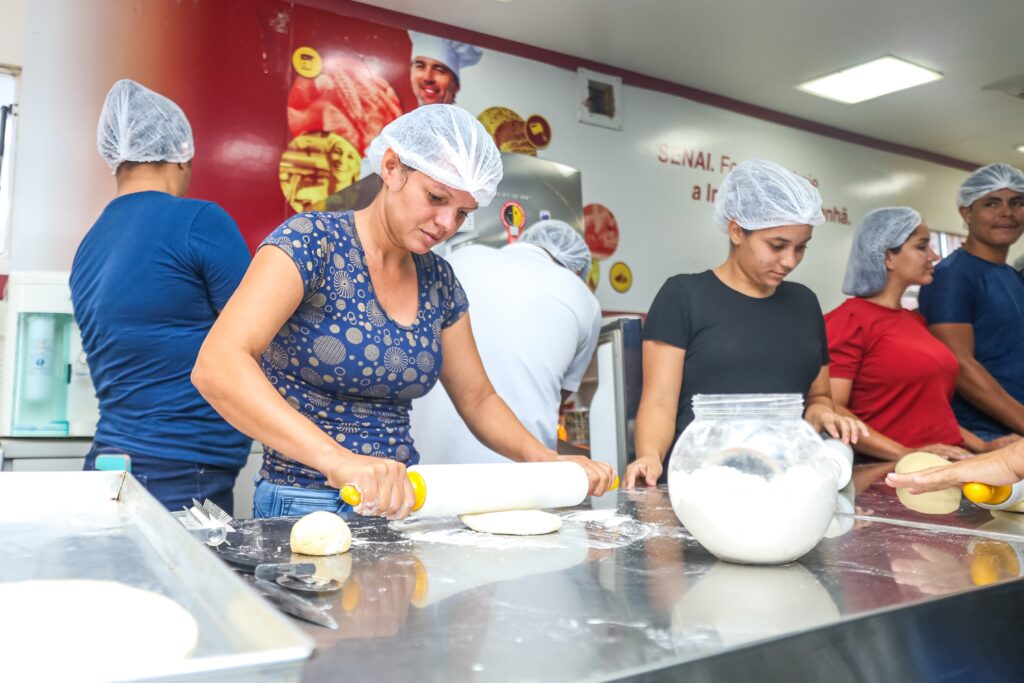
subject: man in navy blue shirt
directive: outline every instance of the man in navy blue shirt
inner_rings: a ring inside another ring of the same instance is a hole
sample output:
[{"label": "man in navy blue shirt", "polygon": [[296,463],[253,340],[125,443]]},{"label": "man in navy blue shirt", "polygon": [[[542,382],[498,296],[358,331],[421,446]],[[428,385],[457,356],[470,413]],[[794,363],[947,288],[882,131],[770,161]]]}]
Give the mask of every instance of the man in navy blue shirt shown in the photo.
[{"label": "man in navy blue shirt", "polygon": [[233,219],[213,202],[182,198],[189,185],[194,148],[190,126],[183,112],[172,101],[132,81],[121,80],[108,93],[98,129],[98,151],[116,174],[117,193],[79,245],[71,271],[72,300],[100,407],[100,421],[84,469],[94,469],[97,454],[122,453],[130,455],[132,474],[172,511],[207,497],[231,512],[233,484],[250,451],[252,441],[232,428],[214,411],[191,384],[190,373],[204,338],[249,266],[250,254]]},{"label": "man in navy blue shirt", "polygon": [[994,164],[975,170],[961,186],[957,202],[969,233],[963,247],[936,265],[933,283],[923,287],[920,293],[920,310],[933,334],[953,351],[960,365],[953,407],[959,423],[985,440],[1011,440],[1024,433],[1024,276],[1006,263],[1009,249],[1024,234],[1024,173],[1006,164]]}]

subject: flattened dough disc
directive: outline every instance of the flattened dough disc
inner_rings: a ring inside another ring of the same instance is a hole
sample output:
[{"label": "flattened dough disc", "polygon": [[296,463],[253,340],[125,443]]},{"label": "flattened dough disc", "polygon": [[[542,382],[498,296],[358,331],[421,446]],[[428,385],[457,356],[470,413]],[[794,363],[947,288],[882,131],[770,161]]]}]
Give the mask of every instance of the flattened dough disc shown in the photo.
[{"label": "flattened dough disc", "polygon": [[[914,511],[926,514],[948,514],[958,510],[961,502],[962,494],[960,487],[954,487],[949,489],[919,494],[909,494],[906,489],[897,489],[897,495],[901,503],[906,507]],[[951,463],[937,455],[926,452],[914,452],[905,456],[898,461],[895,470],[897,474],[910,473],[939,466],[947,466]]]},{"label": "flattened dough disc", "polygon": [[538,510],[516,510],[508,511],[460,515],[460,519],[466,526],[475,531],[483,533],[510,535],[542,535],[552,533],[558,530],[562,524],[561,518],[554,514]]}]

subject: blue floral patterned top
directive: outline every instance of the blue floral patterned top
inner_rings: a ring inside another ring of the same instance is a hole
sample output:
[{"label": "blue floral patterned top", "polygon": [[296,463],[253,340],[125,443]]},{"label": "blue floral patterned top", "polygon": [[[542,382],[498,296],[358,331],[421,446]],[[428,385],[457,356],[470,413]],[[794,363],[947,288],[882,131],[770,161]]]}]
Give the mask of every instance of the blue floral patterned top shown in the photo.
[{"label": "blue floral patterned top", "polygon": [[[304,287],[304,300],[261,356],[261,366],[269,380],[289,403],[344,447],[357,454],[393,459],[413,466],[419,459],[409,432],[410,401],[425,394],[438,380],[442,361],[441,330],[455,323],[468,308],[467,297],[448,263],[434,254],[413,255],[418,277],[419,308],[414,325],[404,326],[391,319],[376,299],[351,211],[344,213],[307,213],[295,215],[272,232],[260,246],[273,245],[290,256],[300,272]],[[265,446],[261,476],[272,483],[309,488],[327,488],[324,475]]]}]

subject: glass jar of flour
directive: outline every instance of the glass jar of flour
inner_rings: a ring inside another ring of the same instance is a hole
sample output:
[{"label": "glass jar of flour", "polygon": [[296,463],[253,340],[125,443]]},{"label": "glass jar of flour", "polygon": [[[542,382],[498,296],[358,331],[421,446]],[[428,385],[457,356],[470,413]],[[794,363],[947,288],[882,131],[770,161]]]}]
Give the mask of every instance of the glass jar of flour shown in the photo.
[{"label": "glass jar of flour", "polygon": [[821,540],[830,524],[836,504],[838,480],[845,476],[835,450],[830,449],[803,418],[803,397],[798,394],[731,394],[727,395],[696,395],[693,399],[694,421],[683,431],[672,451],[668,467],[668,488],[674,511],[686,529],[709,551],[724,561],[772,565],[789,563],[805,554]]}]

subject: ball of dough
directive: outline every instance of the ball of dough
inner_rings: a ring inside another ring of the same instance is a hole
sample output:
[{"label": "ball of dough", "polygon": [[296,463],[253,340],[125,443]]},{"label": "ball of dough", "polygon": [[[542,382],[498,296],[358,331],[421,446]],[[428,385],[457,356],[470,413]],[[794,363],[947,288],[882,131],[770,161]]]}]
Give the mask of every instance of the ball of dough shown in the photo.
[{"label": "ball of dough", "polygon": [[[960,487],[954,487],[949,489],[919,494],[909,494],[906,489],[897,489],[897,495],[901,503],[906,507],[914,511],[926,514],[948,514],[958,510],[961,502],[962,493]],[[897,474],[905,474],[940,466],[947,466],[951,463],[937,455],[926,452],[914,452],[905,456],[898,461],[895,470]]]},{"label": "ball of dough", "polygon": [[300,554],[322,556],[334,555],[346,552],[351,547],[352,537],[350,529],[344,520],[337,514],[326,511],[316,511],[303,517],[293,525],[290,536],[290,545],[292,552]]}]

